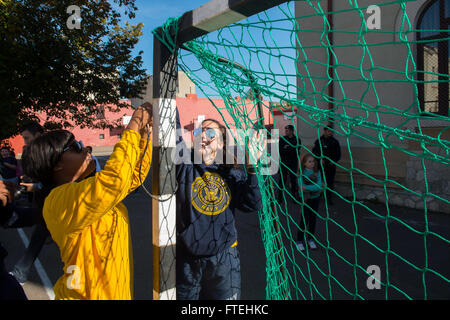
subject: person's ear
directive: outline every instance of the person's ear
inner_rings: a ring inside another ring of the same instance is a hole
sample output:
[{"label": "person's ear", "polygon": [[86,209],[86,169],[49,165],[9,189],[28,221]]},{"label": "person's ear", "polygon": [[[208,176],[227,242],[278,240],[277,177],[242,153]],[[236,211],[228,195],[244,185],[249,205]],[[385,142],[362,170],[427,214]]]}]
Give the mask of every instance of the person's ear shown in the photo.
[{"label": "person's ear", "polygon": [[217,143],[218,150],[219,149],[223,149],[224,145],[224,144],[223,140],[219,140]]}]

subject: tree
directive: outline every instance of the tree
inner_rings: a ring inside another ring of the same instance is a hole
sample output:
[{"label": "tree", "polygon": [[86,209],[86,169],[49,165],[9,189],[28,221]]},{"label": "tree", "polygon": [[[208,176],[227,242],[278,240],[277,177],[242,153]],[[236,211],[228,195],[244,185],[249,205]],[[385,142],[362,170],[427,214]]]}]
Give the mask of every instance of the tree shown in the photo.
[{"label": "tree", "polygon": [[[55,126],[67,127],[73,125],[84,127],[110,128],[118,124],[97,117],[97,110],[100,106],[116,113],[126,106],[120,99],[140,96],[145,84],[146,75],[142,65],[142,51],[133,57],[132,51],[142,33],[143,23],[131,25],[123,18],[134,19],[136,9],[135,0],[116,0],[112,3],[105,0],[88,1],[84,0],[0,0],[0,139],[6,138],[16,133],[21,124],[37,118],[37,113],[45,111],[48,120]],[[79,9],[79,13],[67,9],[74,4]]]}]

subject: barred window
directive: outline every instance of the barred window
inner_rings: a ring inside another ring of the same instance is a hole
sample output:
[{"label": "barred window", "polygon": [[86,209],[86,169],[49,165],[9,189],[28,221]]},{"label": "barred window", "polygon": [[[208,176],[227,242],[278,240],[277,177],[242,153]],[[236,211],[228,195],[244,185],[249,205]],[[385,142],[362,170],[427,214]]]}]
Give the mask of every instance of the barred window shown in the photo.
[{"label": "barred window", "polygon": [[450,93],[449,60],[449,49],[450,3],[446,0],[433,0],[427,3],[420,15],[417,21],[417,59],[419,99],[422,111],[447,116],[449,115],[449,97]]}]

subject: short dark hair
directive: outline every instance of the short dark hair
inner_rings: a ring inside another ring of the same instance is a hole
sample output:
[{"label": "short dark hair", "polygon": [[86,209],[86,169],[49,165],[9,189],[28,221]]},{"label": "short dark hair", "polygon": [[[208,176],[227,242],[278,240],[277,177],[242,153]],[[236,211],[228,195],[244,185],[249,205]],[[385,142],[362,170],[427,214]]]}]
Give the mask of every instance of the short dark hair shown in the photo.
[{"label": "short dark hair", "polygon": [[286,125],[285,128],[286,129],[293,131],[294,131],[294,126],[292,125]]},{"label": "short dark hair", "polygon": [[38,181],[45,185],[51,185],[53,182],[53,170],[54,168],[60,160],[65,146],[75,139],[73,134],[69,131],[65,130],[54,130],[38,137],[31,142],[24,150],[22,157],[22,164],[24,173],[33,180]]},{"label": "short dark hair", "polygon": [[44,133],[44,129],[38,122],[34,121],[32,122],[30,122],[24,125],[20,128],[20,132],[28,131],[34,135],[37,133],[43,134]]}]

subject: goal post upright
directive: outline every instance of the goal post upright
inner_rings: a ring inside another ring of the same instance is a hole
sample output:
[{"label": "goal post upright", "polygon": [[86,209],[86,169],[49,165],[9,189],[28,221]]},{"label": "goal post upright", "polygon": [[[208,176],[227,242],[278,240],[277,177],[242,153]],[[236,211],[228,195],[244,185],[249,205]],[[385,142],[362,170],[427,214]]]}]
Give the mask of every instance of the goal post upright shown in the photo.
[{"label": "goal post upright", "polygon": [[152,233],[153,255],[153,299],[176,300],[176,181],[175,164],[171,154],[176,145],[176,99],[178,84],[178,68],[177,59],[178,47],[186,42],[219,29],[286,2],[288,0],[211,0],[199,7],[183,14],[178,20],[177,42],[175,47],[172,51],[160,41],[157,36],[154,36],[153,61],[153,130],[152,191],[155,197],[152,201]]},{"label": "goal post upright", "polygon": [[175,117],[177,82],[177,58],[176,49],[173,53],[154,36],[153,77],[153,130],[152,189],[155,196],[152,200],[152,233],[153,255],[153,300],[176,300],[175,266],[176,250],[176,186],[175,165],[172,156],[172,151],[176,145],[176,136]]}]

